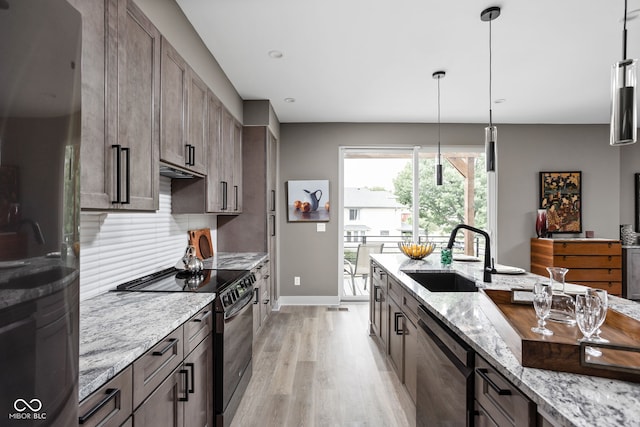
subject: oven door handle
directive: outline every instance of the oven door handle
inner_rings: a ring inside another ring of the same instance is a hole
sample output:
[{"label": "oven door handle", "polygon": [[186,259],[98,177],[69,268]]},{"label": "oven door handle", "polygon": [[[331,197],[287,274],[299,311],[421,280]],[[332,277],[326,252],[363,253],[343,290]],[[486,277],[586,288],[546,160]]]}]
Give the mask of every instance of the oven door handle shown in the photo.
[{"label": "oven door handle", "polygon": [[253,292],[247,292],[244,297],[239,301],[243,302],[236,308],[235,306],[228,314],[225,314],[224,319],[225,323],[227,323],[235,318],[241,314],[253,305],[252,303],[253,297]]}]

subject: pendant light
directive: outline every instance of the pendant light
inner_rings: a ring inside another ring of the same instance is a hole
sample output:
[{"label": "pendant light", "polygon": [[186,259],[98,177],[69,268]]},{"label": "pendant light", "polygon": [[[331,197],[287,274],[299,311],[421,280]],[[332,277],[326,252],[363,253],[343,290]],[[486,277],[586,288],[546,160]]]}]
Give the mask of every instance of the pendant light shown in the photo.
[{"label": "pendant light", "polygon": [[497,127],[493,126],[492,117],[492,68],[491,29],[491,22],[500,15],[500,7],[489,7],[481,12],[480,16],[482,21],[489,22],[489,126],[485,128],[485,146],[486,168],[487,172],[495,172],[496,168],[496,153]]},{"label": "pendant light", "polygon": [[624,1],[623,48],[622,61],[616,62],[612,67],[612,85],[611,108],[610,137],[610,146],[628,145],[637,142],[637,121],[636,90],[637,82],[636,78],[637,72],[637,59],[627,59],[627,31],[626,27],[627,17],[627,0]]},{"label": "pendant light", "polygon": [[440,139],[441,135],[440,126],[441,125],[440,120],[440,79],[444,78],[446,74],[444,71],[437,71],[432,74],[433,78],[437,80],[438,86],[438,94],[437,98],[438,106],[438,139],[437,150],[436,173],[436,185],[443,185],[443,171],[441,159],[441,143]]}]

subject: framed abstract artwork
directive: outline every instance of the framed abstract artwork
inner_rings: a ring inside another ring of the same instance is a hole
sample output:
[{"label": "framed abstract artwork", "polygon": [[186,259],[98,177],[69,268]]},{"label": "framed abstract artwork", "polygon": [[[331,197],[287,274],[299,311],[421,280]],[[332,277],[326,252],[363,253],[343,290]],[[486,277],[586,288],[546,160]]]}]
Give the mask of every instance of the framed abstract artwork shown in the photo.
[{"label": "framed abstract artwork", "polygon": [[540,201],[539,208],[547,210],[547,233],[581,233],[582,229],[581,206],[582,202],[581,198],[582,188],[580,171],[575,171],[571,172],[540,172]]}]

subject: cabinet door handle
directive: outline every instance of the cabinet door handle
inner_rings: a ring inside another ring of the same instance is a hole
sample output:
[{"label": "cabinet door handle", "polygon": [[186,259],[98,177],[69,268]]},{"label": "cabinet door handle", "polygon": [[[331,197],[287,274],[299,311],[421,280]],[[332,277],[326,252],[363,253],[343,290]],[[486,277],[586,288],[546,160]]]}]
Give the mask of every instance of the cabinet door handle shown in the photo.
[{"label": "cabinet door handle", "polygon": [[185,160],[185,164],[186,166],[190,166],[191,153],[190,146],[191,148],[190,144],[185,144],[185,154],[184,156]]},{"label": "cabinet door handle", "polygon": [[189,385],[189,381],[188,370],[182,368],[179,372],[181,376],[184,375],[184,396],[177,399],[180,401],[188,401],[189,399],[188,393]]},{"label": "cabinet door handle", "polygon": [[271,190],[271,210],[273,213],[276,209],[276,194],[275,190]]},{"label": "cabinet door handle", "polygon": [[221,210],[227,210],[227,182],[225,181],[221,181],[222,187],[222,206]]},{"label": "cabinet door handle", "polygon": [[238,192],[239,190],[237,185],[234,185],[234,194],[235,200],[234,211],[238,211],[238,201],[239,203],[238,196]]},{"label": "cabinet door handle", "polygon": [[190,388],[188,388],[188,393],[194,394],[195,390],[195,367],[194,363],[185,363],[185,366],[189,368],[190,370]]},{"label": "cabinet door handle", "polygon": [[121,202],[121,185],[122,187],[121,178],[121,151],[122,147],[118,143],[111,146],[115,151],[115,165],[116,171],[115,169],[116,181],[116,199],[112,200],[112,204],[116,204]]},{"label": "cabinet door handle", "polygon": [[378,291],[380,290],[380,287],[376,285],[374,285],[374,301],[377,302],[381,302],[380,298],[379,297]]},{"label": "cabinet door handle", "polygon": [[254,299],[255,297],[253,304],[255,305],[259,303],[259,296],[258,294],[259,290],[258,288],[254,288]]},{"label": "cabinet door handle", "polygon": [[154,356],[162,356],[168,351],[176,345],[178,341],[179,340],[175,338],[171,338],[165,347],[160,350],[155,351],[151,354]]},{"label": "cabinet door handle", "polygon": [[276,226],[275,215],[271,215],[270,217],[272,224],[272,230],[271,235],[272,237],[276,236]]},{"label": "cabinet door handle", "polygon": [[268,304],[270,300],[268,299],[264,299],[266,300],[262,303],[266,305]]},{"label": "cabinet door handle", "polygon": [[484,368],[476,368],[475,370],[478,375],[499,395],[512,395],[511,390],[507,389],[502,389],[494,382],[488,377],[488,369]]},{"label": "cabinet door handle", "polygon": [[121,202],[123,204],[130,204],[130,186],[131,188],[130,182],[131,178],[130,171],[130,148],[126,147],[121,149],[126,156],[126,163],[125,161],[126,168],[125,183],[126,199]]},{"label": "cabinet door handle", "polygon": [[186,144],[185,149],[186,147],[186,160],[185,162],[187,166],[195,166],[195,146],[190,144]]},{"label": "cabinet door handle", "polygon": [[397,313],[394,313],[395,318],[394,321],[394,331],[395,331],[397,335],[404,335],[404,329],[400,328],[398,324],[398,320],[404,315],[400,312],[395,312]]},{"label": "cabinet door handle", "polygon": [[120,389],[107,389],[105,392],[106,396],[88,411],[84,415],[80,416],[78,420],[79,424],[83,424],[85,423],[102,408],[112,399],[119,399]]}]

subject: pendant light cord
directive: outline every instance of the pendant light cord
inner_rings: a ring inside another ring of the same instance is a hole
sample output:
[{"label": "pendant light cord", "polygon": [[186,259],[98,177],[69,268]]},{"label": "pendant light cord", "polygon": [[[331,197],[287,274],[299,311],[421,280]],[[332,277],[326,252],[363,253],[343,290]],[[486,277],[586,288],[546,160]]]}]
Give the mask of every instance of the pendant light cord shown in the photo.
[{"label": "pendant light cord", "polygon": [[492,39],[491,20],[489,20],[489,103],[490,123],[490,127],[493,127],[492,120],[492,100],[491,102],[492,96]]},{"label": "pendant light cord", "polygon": [[623,60],[624,62],[627,58],[627,30],[626,26],[627,20],[627,0],[625,0],[624,5],[623,34]]},{"label": "pendant light cord", "polygon": [[438,162],[436,163],[440,164],[441,154],[441,147],[440,149],[441,141],[440,143],[441,139],[440,118],[440,78],[437,79],[438,89],[438,140]]}]

